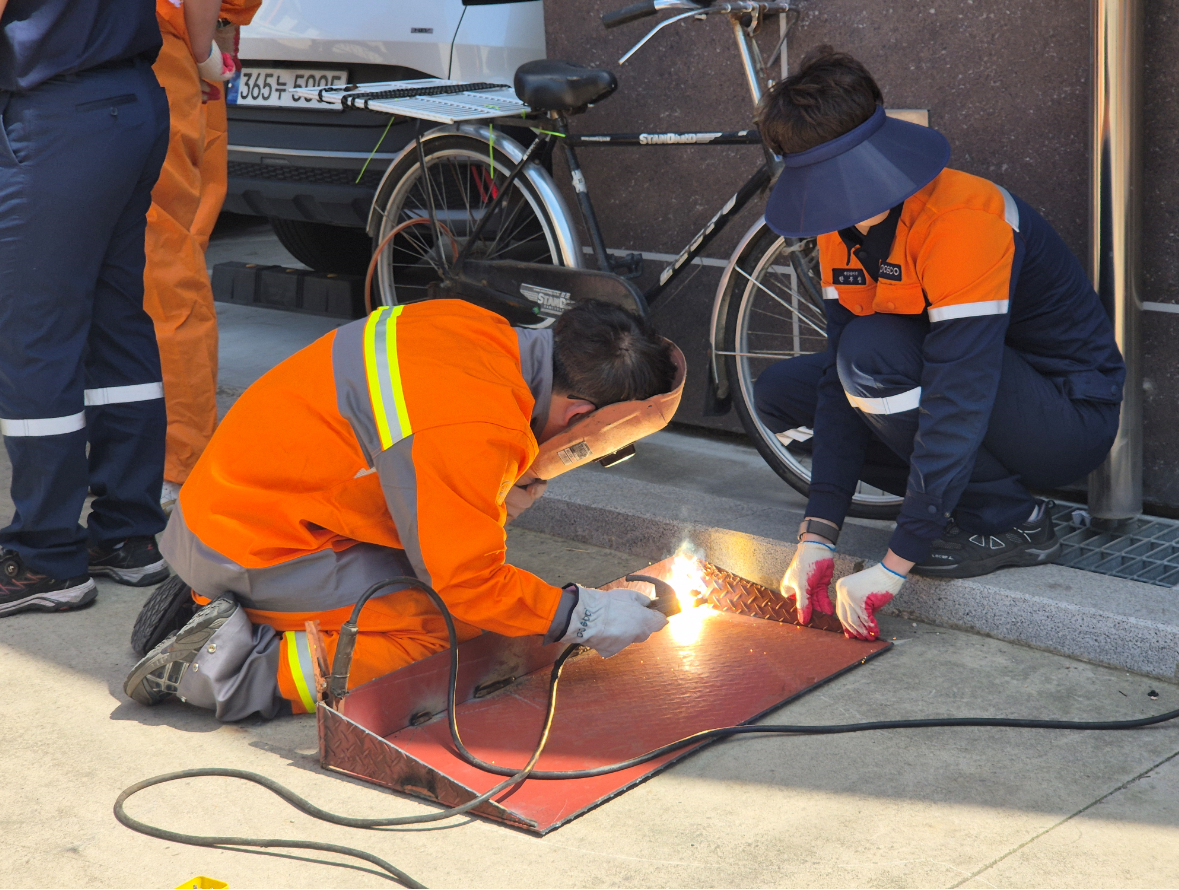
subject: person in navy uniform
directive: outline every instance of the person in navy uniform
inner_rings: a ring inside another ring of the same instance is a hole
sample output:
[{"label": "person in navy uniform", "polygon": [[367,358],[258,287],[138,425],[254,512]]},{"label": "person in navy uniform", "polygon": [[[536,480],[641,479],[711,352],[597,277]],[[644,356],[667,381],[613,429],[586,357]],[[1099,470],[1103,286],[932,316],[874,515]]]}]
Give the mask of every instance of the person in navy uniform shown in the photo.
[{"label": "person in navy uniform", "polygon": [[[0,533],[0,617],[28,610],[57,611],[85,606],[97,596],[91,574],[105,574],[130,585],[153,584],[169,574],[153,537],[165,527],[160,501],[166,423],[158,351],[152,323],[143,307],[144,239],[147,210],[168,142],[168,103],[150,68],[162,41],[152,0],[0,0],[0,332],[0,429],[12,466],[11,493],[16,515]],[[88,490],[96,496],[85,529],[78,524]]]},{"label": "person in navy uniform", "polygon": [[[781,593],[794,598],[804,623],[814,609],[837,612],[848,635],[872,640],[879,634],[874,613],[898,593],[908,572],[963,579],[1003,567],[1048,564],[1061,552],[1046,505],[1030,491],[1057,488],[1084,476],[1104,460],[1117,433],[1125,370],[1107,315],[1077,259],[1041,214],[1000,185],[947,167],[951,147],[940,132],[885,116],[881,91],[865,67],[852,57],[822,46],[807,56],[798,73],[772,87],[757,113],[763,140],[785,163],[766,208],[766,223],[781,236],[818,238],[828,341],[827,352],[788,359],[769,367],[756,382],[755,401],[761,419],[777,434],[813,430],[812,482],[799,546],[782,582]],[[880,563],[837,582],[834,606],[828,592],[839,531],[859,479],[905,498],[887,552]]]}]

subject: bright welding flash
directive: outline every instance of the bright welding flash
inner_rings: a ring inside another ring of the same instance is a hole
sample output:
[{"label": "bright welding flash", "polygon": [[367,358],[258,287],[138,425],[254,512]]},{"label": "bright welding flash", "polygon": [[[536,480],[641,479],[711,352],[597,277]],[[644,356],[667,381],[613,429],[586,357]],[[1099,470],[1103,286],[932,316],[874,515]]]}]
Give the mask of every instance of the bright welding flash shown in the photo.
[{"label": "bright welding flash", "polygon": [[675,590],[681,606],[681,612],[670,619],[668,631],[678,645],[689,646],[695,643],[701,635],[705,621],[716,612],[704,604],[703,592],[706,587],[704,576],[704,567],[702,561],[682,551],[675,556],[668,581]]}]

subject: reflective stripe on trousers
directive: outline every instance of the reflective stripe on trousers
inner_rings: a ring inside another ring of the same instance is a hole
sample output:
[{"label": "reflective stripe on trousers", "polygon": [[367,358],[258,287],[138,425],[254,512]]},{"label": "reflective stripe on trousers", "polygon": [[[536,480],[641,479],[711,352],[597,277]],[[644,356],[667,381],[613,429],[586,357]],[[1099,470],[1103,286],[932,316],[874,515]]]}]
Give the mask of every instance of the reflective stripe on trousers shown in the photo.
[{"label": "reflective stripe on trousers", "polygon": [[[86,426],[85,411],[59,417],[19,419],[0,418],[0,435],[12,437],[39,437],[63,435],[82,429]],[[163,398],[162,382],[113,387],[84,390],[84,404],[88,407],[143,401]]]},{"label": "reflective stripe on trousers", "polygon": [[315,692],[315,674],[305,631],[288,631],[283,634],[288,667],[301,703],[306,713],[314,713],[317,698]]},{"label": "reflective stripe on trousers", "polygon": [[922,390],[920,386],[892,396],[875,398],[863,397],[856,396],[845,390],[845,394],[852,407],[867,414],[888,415],[902,413],[919,408]]}]

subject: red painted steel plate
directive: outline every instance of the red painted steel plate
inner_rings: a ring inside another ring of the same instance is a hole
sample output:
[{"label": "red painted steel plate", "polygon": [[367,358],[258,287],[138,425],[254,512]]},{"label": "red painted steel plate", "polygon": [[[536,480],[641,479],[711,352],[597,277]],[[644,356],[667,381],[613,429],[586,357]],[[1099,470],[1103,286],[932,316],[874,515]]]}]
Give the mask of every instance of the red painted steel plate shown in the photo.
[{"label": "red painted steel plate", "polygon": [[[847,640],[840,634],[703,608],[675,616],[666,630],[608,660],[589,652],[565,664],[551,738],[537,768],[545,770],[578,769],[621,761],[702,730],[751,721],[890,647],[890,643]],[[536,745],[547,698],[549,670],[543,667],[501,692],[461,704],[457,710],[460,731],[467,747],[479,758],[513,768],[522,767]],[[594,778],[567,780],[529,780],[496,800],[543,834],[649,777],[695,747],[621,772]],[[482,794],[502,779],[464,763],[454,751],[445,717],[384,736],[389,743],[466,787]]]}]

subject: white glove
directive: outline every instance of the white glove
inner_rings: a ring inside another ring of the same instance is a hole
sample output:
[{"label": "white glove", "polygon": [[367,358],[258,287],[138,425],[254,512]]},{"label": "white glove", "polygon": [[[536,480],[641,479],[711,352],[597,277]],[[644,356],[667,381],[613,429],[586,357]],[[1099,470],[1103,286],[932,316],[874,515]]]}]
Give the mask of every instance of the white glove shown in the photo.
[{"label": "white glove", "polygon": [[623,588],[605,591],[578,585],[579,600],[572,613],[568,630],[559,642],[587,646],[594,649],[604,658],[611,657],[632,643],[645,641],[650,635],[664,628],[669,620],[660,613],[648,607],[652,601],[649,597],[637,591]]},{"label": "white glove", "polygon": [[837,598],[837,612],[847,637],[865,640],[873,640],[879,638],[879,629],[874,616],[876,611],[889,603],[900,590],[906,578],[890,570],[880,563],[868,569],[840,579],[836,584]]},{"label": "white glove", "polygon": [[505,500],[505,505],[508,516],[507,522],[511,522],[527,509],[545,492],[548,482],[527,475],[510,488]]},{"label": "white glove", "polygon": [[198,64],[198,71],[202,80],[214,83],[224,82],[230,80],[236,72],[236,68],[233,58],[230,54],[222,52],[214,42],[210,47],[210,52],[206,60]]},{"label": "white glove", "polygon": [[812,541],[804,541],[799,544],[782,580],[780,590],[783,597],[794,598],[799,622],[805,626],[810,623],[813,608],[824,614],[834,614],[835,610],[829,595],[829,587],[833,573],[835,548],[830,545]]}]

